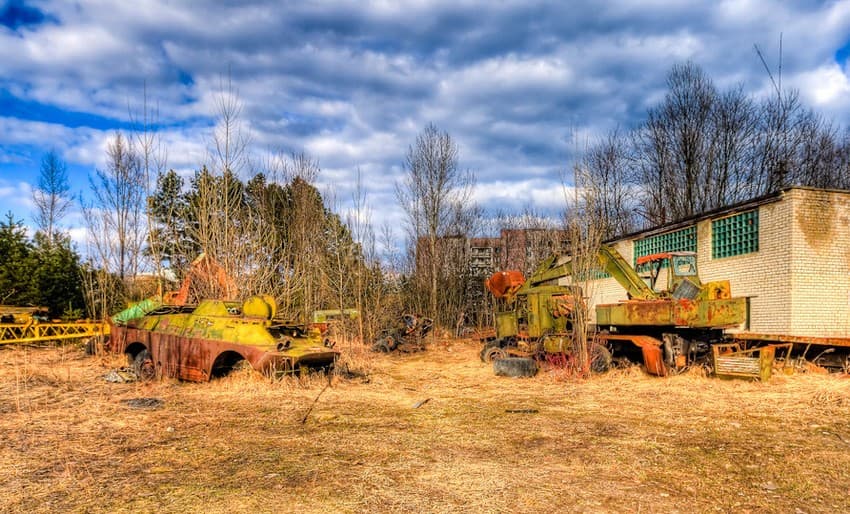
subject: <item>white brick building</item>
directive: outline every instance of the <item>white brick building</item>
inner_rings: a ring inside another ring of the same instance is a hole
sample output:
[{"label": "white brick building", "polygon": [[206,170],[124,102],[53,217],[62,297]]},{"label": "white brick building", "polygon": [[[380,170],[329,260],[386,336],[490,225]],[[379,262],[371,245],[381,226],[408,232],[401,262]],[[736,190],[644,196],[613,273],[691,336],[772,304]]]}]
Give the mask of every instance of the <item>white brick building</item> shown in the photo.
[{"label": "white brick building", "polygon": [[[749,331],[757,333],[825,337],[850,337],[850,192],[795,187],[765,197],[683,221],[634,234],[610,242],[632,265],[638,256],[667,251],[697,251],[700,278],[705,282],[729,279],[733,296],[744,296],[750,299]],[[625,292],[613,278],[605,278],[588,285],[591,304],[612,303],[626,299]]]}]

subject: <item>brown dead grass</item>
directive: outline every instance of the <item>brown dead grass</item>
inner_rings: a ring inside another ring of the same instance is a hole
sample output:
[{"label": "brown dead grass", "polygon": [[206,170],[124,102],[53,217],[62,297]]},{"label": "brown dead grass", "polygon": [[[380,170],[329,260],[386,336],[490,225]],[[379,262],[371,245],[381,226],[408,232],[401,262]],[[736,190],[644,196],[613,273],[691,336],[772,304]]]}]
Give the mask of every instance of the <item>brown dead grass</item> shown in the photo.
[{"label": "brown dead grass", "polygon": [[[343,345],[347,378],[322,376],[293,377],[277,382],[243,372],[206,385],[167,381],[145,384],[109,384],[101,377],[121,359],[85,357],[79,347],[0,348],[0,509],[4,512],[737,512],[846,512],[850,485],[850,379],[834,375],[777,376],[766,384],[708,378],[696,373],[658,380],[633,367],[582,381],[565,381],[558,372],[545,372],[533,379],[501,379],[477,359],[477,345],[444,340],[422,354],[376,356],[355,345]],[[132,410],[120,401],[140,397],[163,398],[165,406],[158,410]]]}]

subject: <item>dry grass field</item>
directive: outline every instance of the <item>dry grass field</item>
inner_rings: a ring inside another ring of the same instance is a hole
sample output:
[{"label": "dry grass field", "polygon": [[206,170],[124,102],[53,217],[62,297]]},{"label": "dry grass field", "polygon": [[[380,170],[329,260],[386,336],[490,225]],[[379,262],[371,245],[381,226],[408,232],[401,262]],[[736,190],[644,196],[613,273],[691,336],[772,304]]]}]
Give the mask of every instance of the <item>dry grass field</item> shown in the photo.
[{"label": "dry grass field", "polygon": [[[768,384],[720,380],[695,373],[664,379],[647,376],[633,367],[582,381],[570,380],[555,369],[531,379],[498,378],[478,360],[476,344],[458,341],[438,343],[422,354],[375,355],[347,347],[344,359],[357,375],[327,377],[288,378],[274,383],[245,371],[209,384],[162,382],[119,384],[105,382],[103,375],[121,363],[120,359],[85,357],[80,347],[0,348],[0,511],[7,512],[840,512],[850,510],[850,379],[835,375],[804,374],[774,377]],[[132,409],[121,401],[136,398],[159,398],[160,409]]]}]

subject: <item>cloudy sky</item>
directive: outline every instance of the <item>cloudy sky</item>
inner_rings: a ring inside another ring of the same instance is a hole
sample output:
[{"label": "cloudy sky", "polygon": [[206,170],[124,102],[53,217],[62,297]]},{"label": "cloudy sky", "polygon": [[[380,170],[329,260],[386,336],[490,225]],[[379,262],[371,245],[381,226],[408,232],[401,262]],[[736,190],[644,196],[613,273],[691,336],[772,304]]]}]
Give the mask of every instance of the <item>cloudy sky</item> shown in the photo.
[{"label": "cloudy sky", "polygon": [[779,61],[779,39],[783,37],[783,86],[798,88],[807,104],[845,126],[850,124],[850,1],[682,1],[638,0],[570,2],[437,0],[283,2],[203,0],[67,1],[10,0],[0,4],[0,207],[31,223],[31,192],[43,154],[53,147],[68,164],[73,192],[85,191],[89,172],[103,166],[105,142],[117,129],[130,130],[129,113],[140,112],[145,88],[149,105],[158,107],[158,130],[168,150],[168,166],[187,175],[207,161],[216,100],[228,72],[243,104],[242,120],[250,133],[254,154],[305,152],[321,163],[320,185],[344,207],[350,197],[356,169],[361,170],[376,225],[398,217],[392,186],[402,174],[405,151],[428,122],[450,133],[459,145],[461,165],[478,175],[476,198],[489,210],[558,209],[563,202],[560,174],[583,145],[613,128],[632,128],[664,94],[666,73],[673,64],[690,60],[704,68],[721,89],[739,84],[756,96],[769,93],[768,77],[753,48],[757,43],[774,70]]}]

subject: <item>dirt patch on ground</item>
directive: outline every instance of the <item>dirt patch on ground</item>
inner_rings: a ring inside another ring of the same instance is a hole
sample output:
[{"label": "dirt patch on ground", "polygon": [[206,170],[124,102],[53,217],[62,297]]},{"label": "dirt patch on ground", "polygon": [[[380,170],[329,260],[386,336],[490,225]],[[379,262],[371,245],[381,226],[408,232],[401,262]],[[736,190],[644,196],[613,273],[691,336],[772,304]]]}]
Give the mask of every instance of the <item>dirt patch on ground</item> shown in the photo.
[{"label": "dirt patch on ground", "polygon": [[[107,383],[102,376],[122,363],[116,358],[86,357],[80,347],[0,348],[0,511],[7,512],[575,512],[845,512],[850,494],[850,380],[838,375],[776,376],[768,384],[707,378],[696,372],[666,379],[647,376],[634,367],[581,381],[566,380],[562,371],[544,370],[532,379],[499,378],[477,358],[478,346],[470,342],[444,342],[416,355],[371,354],[358,347],[346,346],[347,378],[321,376],[272,381],[244,371],[206,385],[171,381],[148,383]],[[128,399],[160,399],[156,409],[130,408]]]}]

